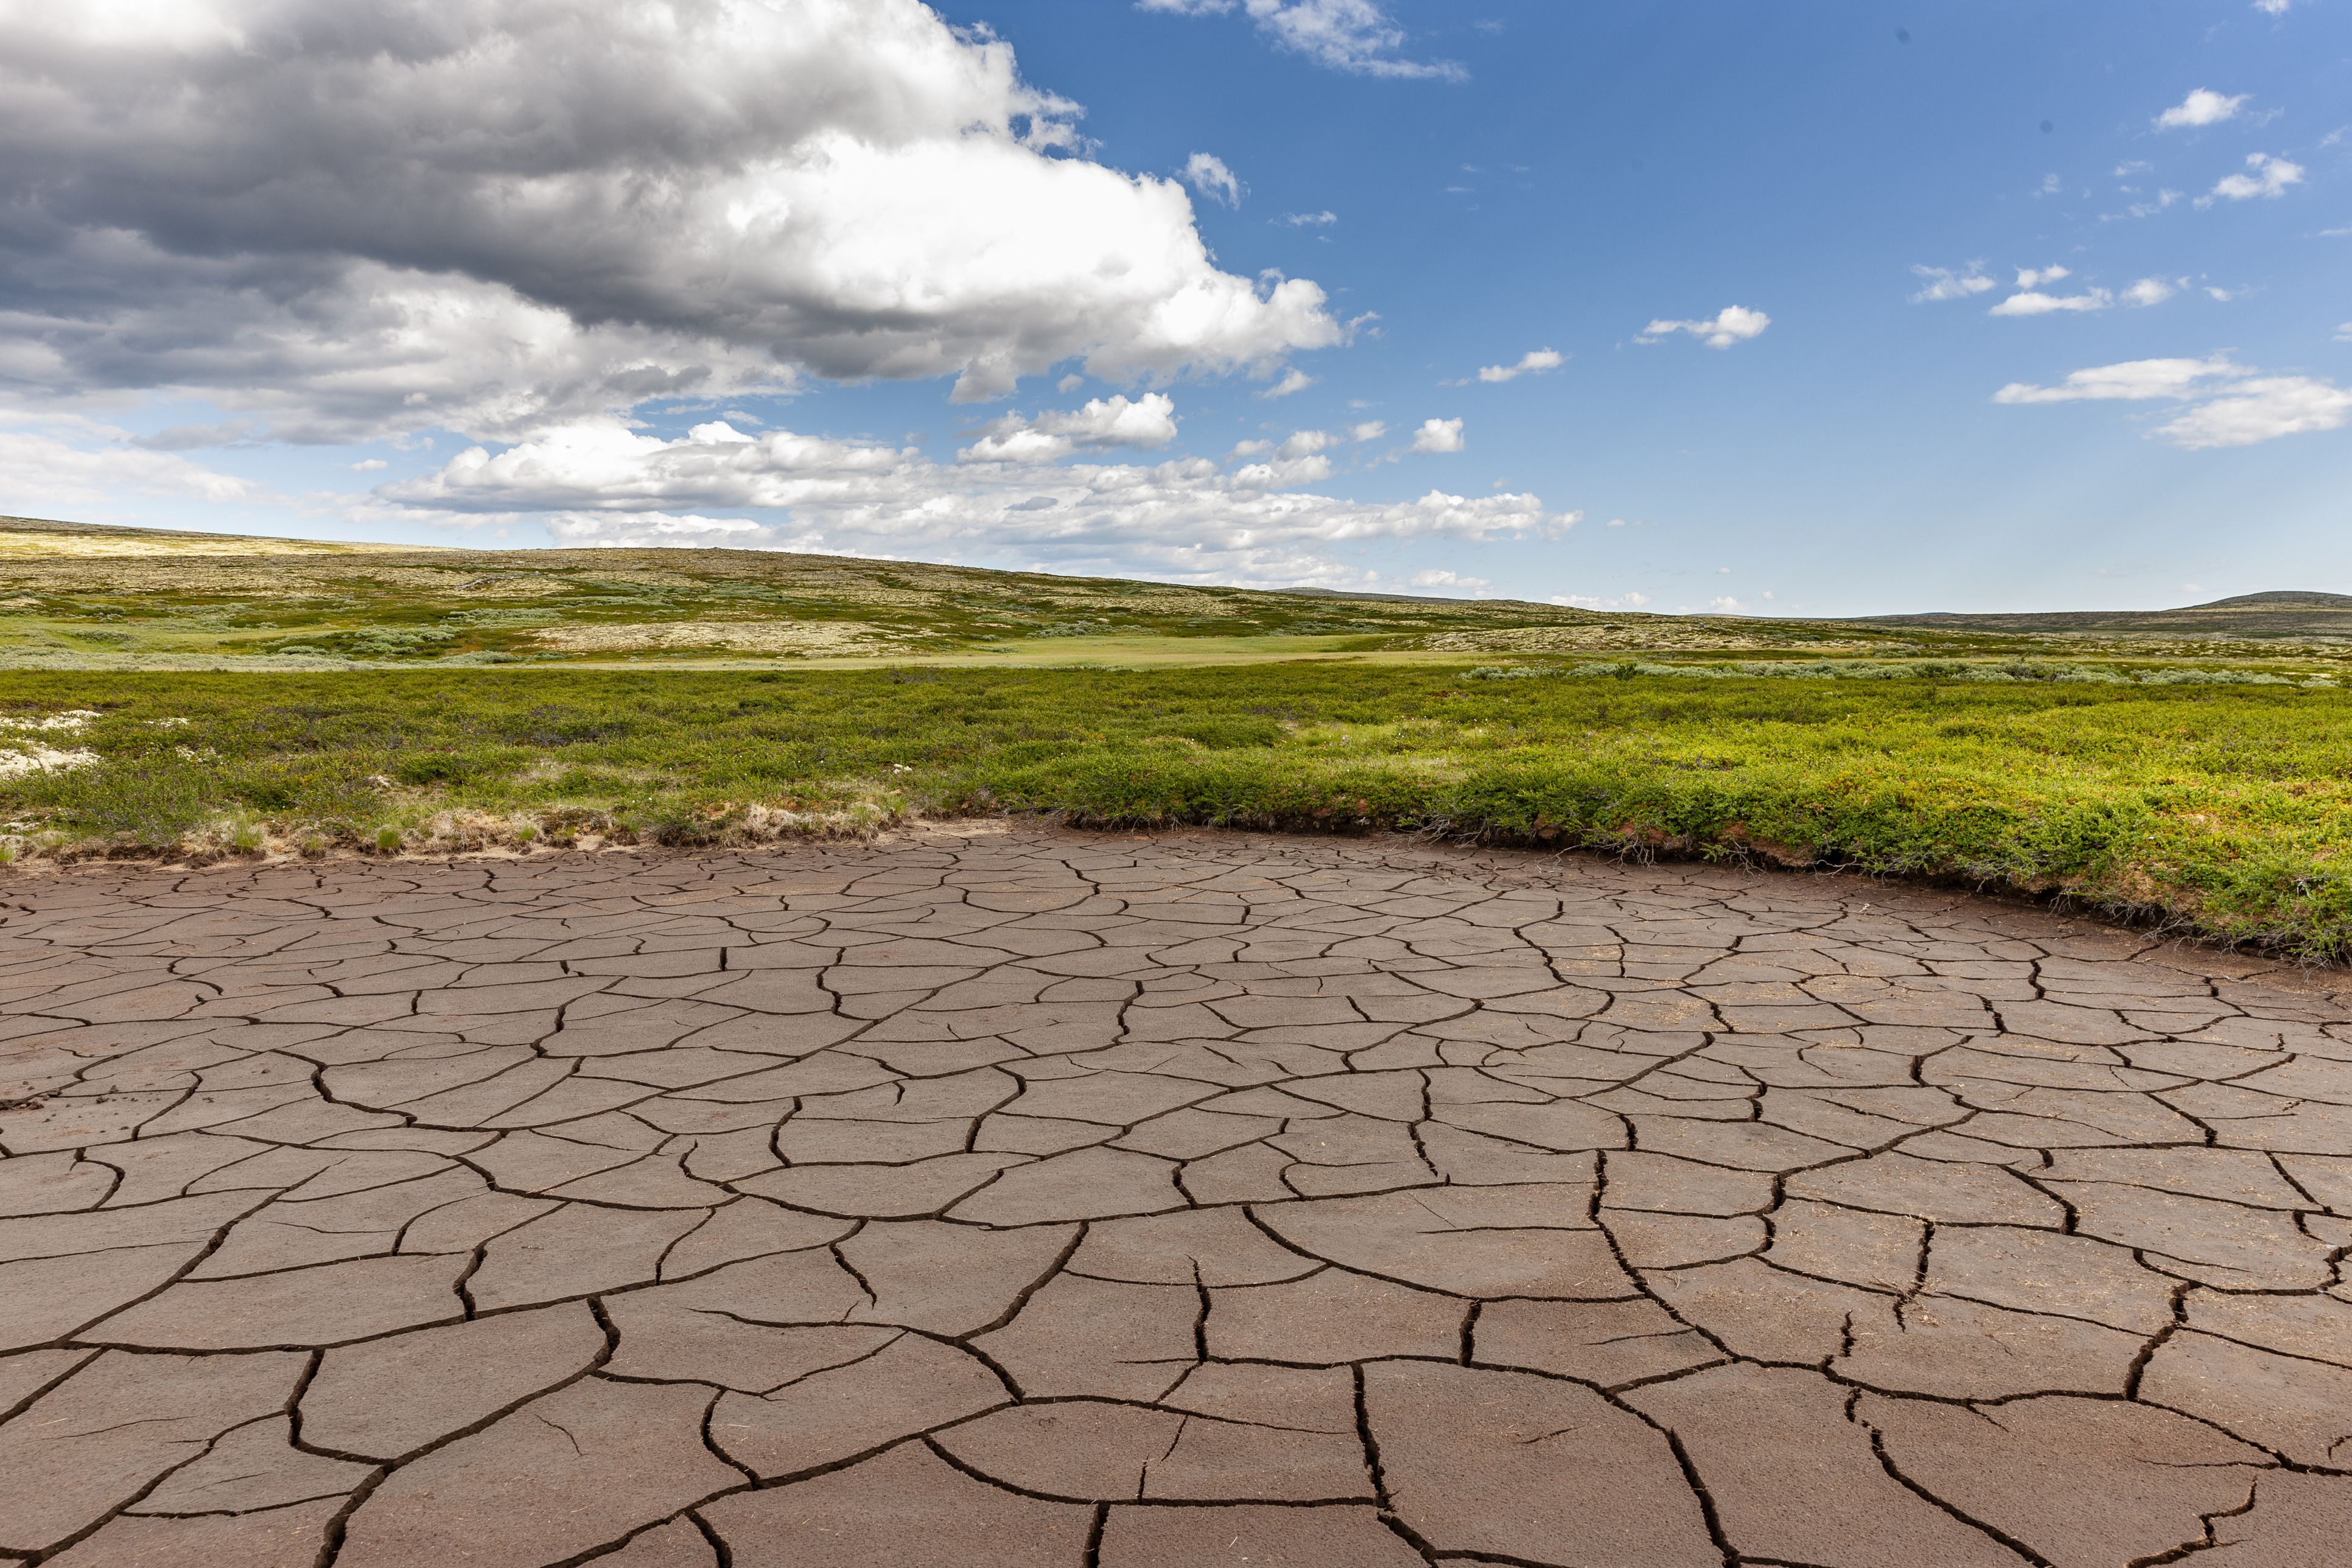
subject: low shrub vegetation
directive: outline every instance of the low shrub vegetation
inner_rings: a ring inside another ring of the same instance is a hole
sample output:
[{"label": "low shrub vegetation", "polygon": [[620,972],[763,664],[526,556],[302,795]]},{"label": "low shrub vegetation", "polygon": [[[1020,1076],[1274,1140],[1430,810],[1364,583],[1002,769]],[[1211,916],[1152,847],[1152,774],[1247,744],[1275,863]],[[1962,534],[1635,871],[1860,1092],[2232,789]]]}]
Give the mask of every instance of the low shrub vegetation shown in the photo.
[{"label": "low shrub vegetation", "polygon": [[1443,666],[1296,663],[1130,671],[986,668],[722,673],[515,670],[215,674],[19,672],[0,679],[0,730],[28,748],[48,717],[79,712],[72,744],[93,762],[0,773],[0,843],[12,855],[399,852],[612,842],[716,844],[803,833],[862,832],[908,816],[1044,812],[1094,825],[1202,824],[1348,832],[1402,830],[1499,843],[1855,868],[2074,898],[2223,939],[2325,959],[2352,953],[2352,693],[2302,684],[1979,678],[1927,665],[1862,680],[1685,667],[1538,665],[1511,679]]}]

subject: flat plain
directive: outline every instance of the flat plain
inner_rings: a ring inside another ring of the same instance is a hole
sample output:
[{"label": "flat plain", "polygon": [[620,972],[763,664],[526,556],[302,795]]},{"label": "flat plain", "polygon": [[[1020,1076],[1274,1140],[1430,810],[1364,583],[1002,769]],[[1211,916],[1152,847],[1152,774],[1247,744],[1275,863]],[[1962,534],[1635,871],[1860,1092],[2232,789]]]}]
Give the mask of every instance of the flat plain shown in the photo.
[{"label": "flat plain", "polygon": [[887,823],[1020,812],[1096,825],[1208,825],[1384,834],[1853,870],[2081,900],[2120,917],[2320,960],[2351,953],[2352,700],[2344,684],[2352,609],[2326,595],[2263,595],[2200,610],[2132,616],[1803,621],[1604,614],[1550,605],[1206,589],[755,552],[436,552],[217,538],[20,521],[0,525],[0,856],[49,858],[425,853],[605,844],[724,845],[866,832]]},{"label": "flat plain", "polygon": [[614,1563],[614,1568],[1402,1568],[1439,1562],[1659,1568],[2327,1563],[2351,1531],[2352,1013],[2337,975],[2265,964],[1969,899],[1788,874],[1202,833],[1114,837],[981,824],[841,845],[445,862],[87,867],[14,874],[0,930],[1,1092],[0,1555],[64,1567]]}]

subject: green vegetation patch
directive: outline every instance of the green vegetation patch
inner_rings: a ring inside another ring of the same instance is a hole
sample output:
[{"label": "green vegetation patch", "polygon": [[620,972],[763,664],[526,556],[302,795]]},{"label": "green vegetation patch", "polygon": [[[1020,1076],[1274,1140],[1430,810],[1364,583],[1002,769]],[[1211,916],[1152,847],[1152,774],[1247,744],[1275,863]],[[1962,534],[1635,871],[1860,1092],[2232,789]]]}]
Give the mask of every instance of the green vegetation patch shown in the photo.
[{"label": "green vegetation patch", "polygon": [[[231,851],[257,827],[269,843],[378,850],[604,838],[690,845],[863,827],[907,816],[1043,812],[1102,825],[1208,824],[1334,831],[1412,830],[1504,843],[1821,865],[2074,896],[2225,938],[2318,958],[2352,954],[2352,693],[2295,685],[1985,680],[1917,671],[1864,680],[1623,672],[1617,678],[1472,679],[1442,666],[1289,663],[1128,671],[990,668],[719,672],[416,668],[349,673],[14,672],[0,679],[0,840],[17,852]],[[69,730],[32,728],[78,711]]]}]

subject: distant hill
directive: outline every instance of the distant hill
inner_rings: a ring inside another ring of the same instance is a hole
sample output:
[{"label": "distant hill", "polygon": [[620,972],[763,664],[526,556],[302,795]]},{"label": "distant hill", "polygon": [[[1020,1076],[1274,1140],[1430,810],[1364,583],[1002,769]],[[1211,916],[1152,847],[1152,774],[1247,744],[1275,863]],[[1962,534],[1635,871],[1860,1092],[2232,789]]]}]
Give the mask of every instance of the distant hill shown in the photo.
[{"label": "distant hill", "polygon": [[1300,658],[1624,658],[1628,656],[1989,657],[2273,658],[2279,642],[2352,642],[2352,595],[2261,593],[2179,610],[1977,616],[1941,614],[1849,621],[1599,612],[1552,604],[1302,588],[1269,591],[748,550],[552,549],[495,551],[269,539],[0,517],[0,668],[310,668],[436,663],[766,664],[785,661],[1070,663],[1235,662]]},{"label": "distant hill", "polygon": [[2352,595],[2313,591],[2284,590],[2237,595],[2191,606],[2151,611],[2095,611],[2000,614],[1938,613],[1864,618],[1863,625],[2021,634],[2089,634],[2295,639],[2352,637]]}]

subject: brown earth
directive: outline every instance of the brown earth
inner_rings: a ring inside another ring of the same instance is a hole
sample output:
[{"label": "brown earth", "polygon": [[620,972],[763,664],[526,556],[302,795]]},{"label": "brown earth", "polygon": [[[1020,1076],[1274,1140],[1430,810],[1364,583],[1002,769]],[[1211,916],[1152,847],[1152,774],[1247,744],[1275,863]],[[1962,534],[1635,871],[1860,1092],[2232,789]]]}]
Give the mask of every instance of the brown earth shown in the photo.
[{"label": "brown earth", "polygon": [[2352,1518],[2352,1007],[2342,984],[1978,900],[1838,879],[1200,834],[1130,838],[975,827],[775,852],[16,873],[0,900],[0,1557],[86,1568],[189,1564],[970,1568],[1399,1568],[1442,1561],[1660,1568],[2198,1563],[2271,1568],[2342,1562]]}]

